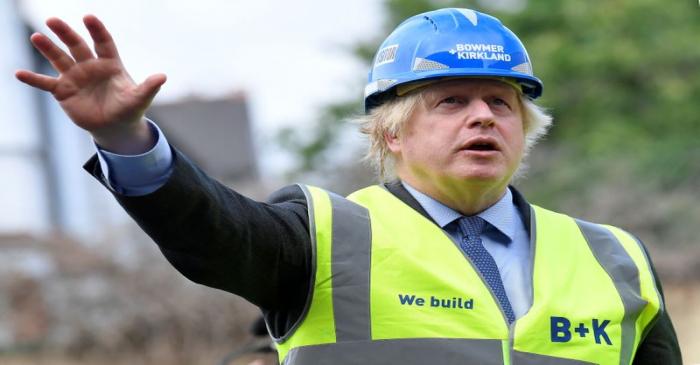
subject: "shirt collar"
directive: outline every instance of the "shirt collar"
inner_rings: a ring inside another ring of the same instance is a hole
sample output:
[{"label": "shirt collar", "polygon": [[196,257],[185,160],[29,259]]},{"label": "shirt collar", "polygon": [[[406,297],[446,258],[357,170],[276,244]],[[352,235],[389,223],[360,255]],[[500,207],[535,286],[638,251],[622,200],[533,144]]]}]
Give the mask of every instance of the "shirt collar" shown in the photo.
[{"label": "shirt collar", "polygon": [[[515,229],[515,220],[516,208],[513,202],[513,198],[511,190],[507,188],[505,194],[493,205],[477,215],[482,218],[510,240],[511,242],[513,238]],[[454,210],[429,196],[417,190],[402,180],[402,184],[406,189],[418,202],[430,216],[441,228],[445,228],[450,223],[462,217],[460,213]]]}]

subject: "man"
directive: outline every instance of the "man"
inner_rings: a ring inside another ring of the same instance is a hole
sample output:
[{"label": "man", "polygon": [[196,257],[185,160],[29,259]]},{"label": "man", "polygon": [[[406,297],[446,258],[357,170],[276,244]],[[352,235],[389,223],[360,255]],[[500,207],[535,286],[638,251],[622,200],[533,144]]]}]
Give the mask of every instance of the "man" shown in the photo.
[{"label": "man", "polygon": [[85,16],[85,24],[95,42],[95,55],[70,27],[56,18],[46,22],[70,50],[71,58],[41,34],[32,34],[31,41],[60,74],[58,79],[22,70],[15,75],[27,84],[53,93],[72,121],[92,134],[100,151],[85,167],[114,193],[119,202],[159,246],[168,260],[189,279],[243,296],[263,310],[270,334],[276,339],[281,361],[286,364],[427,364],[680,364],[680,355],[673,327],[664,309],[660,285],[642,246],[634,237],[616,228],[581,221],[531,205],[509,184],[528,149],[545,132],[552,119],[531,101],[542,93],[542,82],[532,75],[530,62],[522,42],[494,17],[467,9],[442,9],[408,18],[387,38],[376,55],[365,94],[366,113],[362,130],[370,137],[370,156],[389,183],[364,189],[343,198],[311,186],[290,186],[276,192],[266,204],[249,200],[208,177],[176,149],[169,146],[156,126],[144,118],[144,112],[166,77],[157,74],[136,85],[124,69],[109,33],[95,16]]}]

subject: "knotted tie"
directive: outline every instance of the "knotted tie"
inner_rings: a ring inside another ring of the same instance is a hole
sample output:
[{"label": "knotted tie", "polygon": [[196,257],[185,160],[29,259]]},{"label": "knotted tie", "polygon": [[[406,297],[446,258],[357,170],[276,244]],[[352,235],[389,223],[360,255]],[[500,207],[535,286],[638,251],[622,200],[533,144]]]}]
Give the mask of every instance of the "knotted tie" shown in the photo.
[{"label": "knotted tie", "polygon": [[476,216],[470,217],[463,217],[458,220],[458,223],[463,235],[460,246],[469,257],[493,292],[500,304],[510,324],[516,319],[503,285],[498,268],[493,258],[483,246],[480,234],[483,230],[486,222],[480,217]]}]

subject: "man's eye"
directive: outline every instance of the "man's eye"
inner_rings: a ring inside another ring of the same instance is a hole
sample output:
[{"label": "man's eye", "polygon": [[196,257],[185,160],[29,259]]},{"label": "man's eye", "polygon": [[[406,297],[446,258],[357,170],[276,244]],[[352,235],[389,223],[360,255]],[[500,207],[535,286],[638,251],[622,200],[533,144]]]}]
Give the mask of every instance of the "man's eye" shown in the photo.
[{"label": "man's eye", "polygon": [[504,99],[498,98],[493,98],[491,102],[493,105],[501,107],[505,107],[510,108],[510,106]]},{"label": "man's eye", "polygon": [[450,104],[455,104],[459,102],[460,101],[458,98],[454,97],[447,97],[441,101],[441,103]]}]

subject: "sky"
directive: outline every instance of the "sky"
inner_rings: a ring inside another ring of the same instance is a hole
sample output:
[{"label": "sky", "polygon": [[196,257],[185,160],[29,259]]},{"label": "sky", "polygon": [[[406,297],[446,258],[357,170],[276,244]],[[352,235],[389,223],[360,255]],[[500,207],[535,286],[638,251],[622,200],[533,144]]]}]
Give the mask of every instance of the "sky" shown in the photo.
[{"label": "sky", "polygon": [[169,78],[154,102],[169,102],[188,97],[219,97],[240,91],[245,92],[249,102],[251,119],[262,160],[263,171],[277,168],[280,161],[279,155],[268,150],[276,130],[283,126],[303,126],[314,120],[313,115],[328,102],[361,96],[368,69],[348,53],[348,46],[380,34],[383,15],[380,0],[329,1],[315,0],[276,1],[268,0],[231,1],[217,0],[120,0],[20,0],[20,7],[37,31],[50,33],[43,22],[49,17],[56,16],[65,20],[83,36],[90,39],[80,20],[84,14],[95,14],[104,22],[114,37],[128,71],[137,82],[151,74],[163,71]]}]

